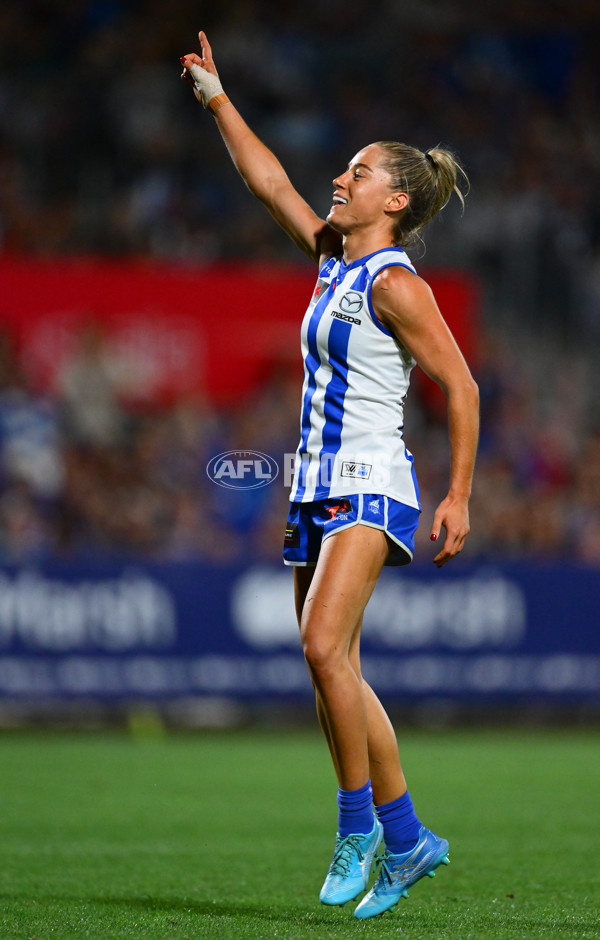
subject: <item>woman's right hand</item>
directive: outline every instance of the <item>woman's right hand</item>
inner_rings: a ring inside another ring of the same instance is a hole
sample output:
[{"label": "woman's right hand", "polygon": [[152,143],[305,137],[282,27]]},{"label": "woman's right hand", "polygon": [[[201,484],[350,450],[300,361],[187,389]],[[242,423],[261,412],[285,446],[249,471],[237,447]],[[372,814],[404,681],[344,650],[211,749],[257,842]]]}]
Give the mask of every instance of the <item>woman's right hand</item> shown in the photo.
[{"label": "woman's right hand", "polygon": [[184,68],[181,77],[192,85],[196,98],[216,116],[218,129],[226,145],[234,165],[250,190],[263,203],[274,218],[295,243],[313,260],[336,254],[341,248],[341,236],[316,214],[295,189],[278,159],[251,130],[223,91],[212,56],[211,48],[204,32],[199,32],[201,55],[191,53],[180,58]]},{"label": "woman's right hand", "polygon": [[200,30],[199,37],[202,56],[198,56],[195,52],[181,57],[183,68],[181,78],[186,81],[193,87],[194,93],[198,101],[203,104],[204,108],[208,107],[210,101],[217,96],[224,93],[212,56],[212,50],[204,32]]}]

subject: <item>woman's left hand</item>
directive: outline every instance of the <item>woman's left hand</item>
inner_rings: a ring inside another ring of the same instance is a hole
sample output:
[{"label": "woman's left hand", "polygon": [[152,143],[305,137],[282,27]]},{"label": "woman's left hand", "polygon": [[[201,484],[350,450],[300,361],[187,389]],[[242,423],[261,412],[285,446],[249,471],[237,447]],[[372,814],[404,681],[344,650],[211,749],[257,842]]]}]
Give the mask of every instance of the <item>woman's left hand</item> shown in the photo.
[{"label": "woman's left hand", "polygon": [[439,569],[452,558],[461,552],[466,538],[470,530],[468,504],[468,499],[464,497],[454,497],[449,494],[440,504],[435,512],[430,537],[433,542],[439,538],[442,526],[446,529],[446,537],[443,547],[433,560]]}]

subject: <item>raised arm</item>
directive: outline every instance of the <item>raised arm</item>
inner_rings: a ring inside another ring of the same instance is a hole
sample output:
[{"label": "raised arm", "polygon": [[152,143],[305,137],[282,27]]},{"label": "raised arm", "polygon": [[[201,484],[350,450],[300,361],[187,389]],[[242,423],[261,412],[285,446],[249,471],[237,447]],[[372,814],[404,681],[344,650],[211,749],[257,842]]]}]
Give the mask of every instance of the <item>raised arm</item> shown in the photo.
[{"label": "raised arm", "polygon": [[446,530],[445,543],[434,559],[435,564],[440,567],[461,551],[469,531],[468,504],[477,448],[479,424],[479,399],[478,388],[458,347],[438,308],[430,287],[420,278],[403,267],[390,267],[381,272],[374,282],[372,294],[374,308],[383,323],[397,338],[429,376],[441,387],[447,399],[451,458],[451,467],[448,493],[437,508],[431,530],[431,540],[437,540],[443,525]]},{"label": "raised arm", "polygon": [[202,30],[199,35],[202,56],[192,53],[180,58],[184,69],[181,77],[192,85],[197,99],[214,114],[217,125],[234,165],[252,193],[260,199],[277,222],[299,247],[314,260],[336,253],[341,248],[341,238],[325,221],[318,216],[294,188],[280,162],[252,131],[223,91],[212,56],[212,51],[205,34]]}]

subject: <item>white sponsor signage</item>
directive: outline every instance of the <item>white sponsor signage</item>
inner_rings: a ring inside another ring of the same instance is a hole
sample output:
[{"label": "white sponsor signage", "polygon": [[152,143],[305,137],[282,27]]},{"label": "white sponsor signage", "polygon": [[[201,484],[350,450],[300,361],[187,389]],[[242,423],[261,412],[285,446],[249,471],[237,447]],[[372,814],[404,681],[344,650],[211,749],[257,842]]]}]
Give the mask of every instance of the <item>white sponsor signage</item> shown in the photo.
[{"label": "white sponsor signage", "polygon": [[119,577],[103,580],[70,582],[48,577],[33,570],[23,570],[14,577],[0,571],[0,651],[16,641],[30,649],[60,652],[90,648],[114,652],[142,647],[153,648],[166,646],[173,642],[176,634],[176,614],[174,601],[167,588],[141,571],[129,569]]},{"label": "white sponsor signage", "polygon": [[[472,650],[483,647],[509,648],[518,645],[524,635],[526,626],[526,606],[524,594],[520,587],[500,573],[486,570],[460,579],[435,582],[412,577],[382,578],[369,602],[365,615],[363,635],[371,644],[393,649],[407,650],[426,647],[441,646],[454,650]],[[256,567],[249,570],[237,580],[232,593],[232,621],[237,631],[249,645],[262,650],[283,645],[299,645],[298,632],[293,602],[290,571],[278,573],[269,568]]]}]

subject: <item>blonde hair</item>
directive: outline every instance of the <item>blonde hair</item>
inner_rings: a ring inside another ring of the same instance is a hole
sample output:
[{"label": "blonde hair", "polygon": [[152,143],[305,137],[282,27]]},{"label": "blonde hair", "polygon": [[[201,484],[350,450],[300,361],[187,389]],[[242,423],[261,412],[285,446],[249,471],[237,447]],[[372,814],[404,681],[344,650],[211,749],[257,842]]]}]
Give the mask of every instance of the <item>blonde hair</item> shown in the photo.
[{"label": "blonde hair", "polygon": [[408,206],[400,213],[393,232],[395,245],[409,246],[418,242],[424,243],[420,232],[447,204],[453,193],[457,195],[464,210],[464,196],[458,183],[459,179],[465,186],[465,194],[469,186],[468,177],[453,154],[448,150],[437,147],[424,152],[405,144],[392,141],[380,141],[375,144],[385,153],[382,164],[391,177],[391,186],[394,191],[406,192],[409,200]]}]

